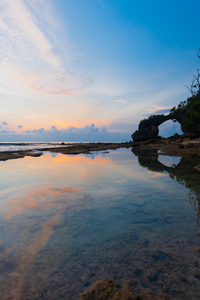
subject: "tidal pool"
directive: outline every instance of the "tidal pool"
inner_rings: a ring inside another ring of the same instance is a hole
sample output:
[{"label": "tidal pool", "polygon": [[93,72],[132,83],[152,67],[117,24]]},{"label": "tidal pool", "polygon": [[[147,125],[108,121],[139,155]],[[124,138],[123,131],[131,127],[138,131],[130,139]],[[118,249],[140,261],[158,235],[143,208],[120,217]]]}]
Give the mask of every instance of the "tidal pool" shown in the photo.
[{"label": "tidal pool", "polygon": [[47,153],[37,158],[29,157],[0,163],[0,299],[79,299],[81,293],[85,292],[91,284],[102,278],[114,279],[123,284],[128,280],[134,279],[137,283],[136,291],[141,292],[148,289],[155,295],[165,293],[173,299],[200,299],[200,253],[196,250],[200,249],[199,228],[200,174],[193,169],[200,161],[181,159],[179,163],[171,167],[161,163],[160,156],[146,152],[140,153],[127,148],[114,151],[74,156]]}]

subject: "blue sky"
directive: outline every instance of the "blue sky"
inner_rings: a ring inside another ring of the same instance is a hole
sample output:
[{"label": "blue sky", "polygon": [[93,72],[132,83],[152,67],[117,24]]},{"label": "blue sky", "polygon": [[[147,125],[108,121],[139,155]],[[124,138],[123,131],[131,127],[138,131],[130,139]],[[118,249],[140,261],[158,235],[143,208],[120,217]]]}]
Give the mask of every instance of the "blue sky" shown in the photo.
[{"label": "blue sky", "polygon": [[1,65],[0,86],[1,117],[0,124],[0,141],[108,141],[121,141],[130,140],[130,136],[137,127],[139,121],[150,114],[165,112],[181,101],[191,96],[185,85],[189,85],[192,80],[192,75],[200,65],[196,54],[200,46],[199,39],[199,20],[200,2],[196,0],[186,1],[169,1],[146,0],[142,1],[126,0],[31,0],[0,0],[0,30],[1,34],[0,61]]}]

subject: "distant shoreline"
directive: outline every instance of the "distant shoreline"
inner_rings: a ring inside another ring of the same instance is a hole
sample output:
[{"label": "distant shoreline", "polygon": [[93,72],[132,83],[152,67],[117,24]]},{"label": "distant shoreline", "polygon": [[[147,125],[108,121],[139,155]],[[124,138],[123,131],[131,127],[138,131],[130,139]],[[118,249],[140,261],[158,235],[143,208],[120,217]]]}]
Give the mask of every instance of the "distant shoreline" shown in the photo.
[{"label": "distant shoreline", "polygon": [[89,154],[94,151],[98,151],[115,150],[119,148],[129,148],[131,147],[136,148],[140,151],[141,150],[158,151],[163,155],[173,156],[196,157],[200,157],[200,138],[192,139],[188,137],[183,139],[180,135],[179,137],[161,138],[154,140],[148,140],[139,142],[111,143],[103,143],[99,142],[95,143],[79,143],[73,144],[65,143],[61,143],[60,146],[49,148],[43,148],[31,150],[18,151],[0,152],[0,161],[5,161],[5,160],[22,158],[26,156],[37,157],[41,156],[43,152],[47,151],[50,152],[72,155],[83,154]]},{"label": "distant shoreline", "polygon": [[46,151],[50,152],[66,154],[72,155],[81,154],[89,154],[93,151],[114,150],[118,149],[119,148],[129,148],[133,146],[133,142],[117,143],[100,143],[96,142],[98,143],[78,143],[74,144],[62,143],[61,142],[60,147],[44,148],[36,149],[32,150],[12,151],[10,151],[0,152],[0,161],[5,161],[5,160],[22,158],[26,156],[37,157],[41,156],[43,151],[44,152]]}]

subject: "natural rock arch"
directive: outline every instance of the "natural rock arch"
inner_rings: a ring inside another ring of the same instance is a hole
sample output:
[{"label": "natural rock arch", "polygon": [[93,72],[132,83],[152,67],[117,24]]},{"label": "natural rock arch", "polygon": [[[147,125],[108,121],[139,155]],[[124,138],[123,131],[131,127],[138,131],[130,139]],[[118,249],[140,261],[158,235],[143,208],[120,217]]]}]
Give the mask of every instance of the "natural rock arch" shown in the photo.
[{"label": "natural rock arch", "polygon": [[168,120],[171,120],[175,122],[178,121],[181,125],[184,119],[185,115],[185,113],[183,112],[171,112],[167,115],[154,115],[149,118],[150,119],[146,119],[140,122],[138,129],[132,134],[132,138],[134,142],[137,141],[141,141],[154,138],[154,139],[158,137],[159,131],[159,125],[160,125]]}]

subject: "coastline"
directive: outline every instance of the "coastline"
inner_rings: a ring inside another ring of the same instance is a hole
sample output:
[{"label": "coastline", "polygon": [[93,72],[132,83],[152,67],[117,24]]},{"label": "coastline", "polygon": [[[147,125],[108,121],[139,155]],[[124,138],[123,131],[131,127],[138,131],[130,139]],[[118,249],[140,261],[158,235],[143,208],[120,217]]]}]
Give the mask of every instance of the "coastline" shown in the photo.
[{"label": "coastline", "polygon": [[79,143],[70,145],[66,143],[66,144],[63,143],[59,146],[61,147],[43,148],[31,150],[10,151],[0,152],[0,161],[5,161],[5,160],[22,158],[26,156],[37,157],[41,156],[43,151],[44,152],[46,151],[50,152],[66,154],[72,155],[81,154],[89,154],[93,151],[98,151],[115,150],[119,148],[129,148],[133,146],[133,142],[127,142],[123,143]]},{"label": "coastline", "polygon": [[44,148],[30,150],[10,151],[0,152],[0,161],[5,161],[5,160],[22,158],[28,156],[34,157],[38,157],[42,155],[42,152],[46,151],[51,152],[71,155],[84,154],[89,154],[93,151],[100,151],[115,150],[119,148],[129,148],[131,147],[139,151],[145,150],[156,151],[163,155],[174,156],[179,156],[191,158],[200,157],[200,138],[191,138],[189,137],[185,138],[181,136],[173,136],[175,137],[166,138],[152,139],[138,142],[112,143],[103,143],[99,142],[95,143],[79,143],[71,145],[62,143],[61,142],[60,147]]},{"label": "coastline", "polygon": [[184,138],[180,136],[178,137],[162,138],[155,140],[150,140],[138,142],[135,142],[133,145],[134,148],[137,148],[142,150],[159,151],[160,154],[168,156],[179,156],[191,158],[195,158],[200,157],[200,138],[190,139],[192,138]]}]

